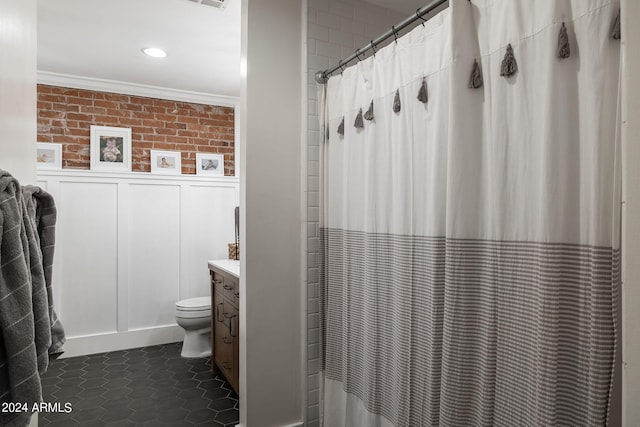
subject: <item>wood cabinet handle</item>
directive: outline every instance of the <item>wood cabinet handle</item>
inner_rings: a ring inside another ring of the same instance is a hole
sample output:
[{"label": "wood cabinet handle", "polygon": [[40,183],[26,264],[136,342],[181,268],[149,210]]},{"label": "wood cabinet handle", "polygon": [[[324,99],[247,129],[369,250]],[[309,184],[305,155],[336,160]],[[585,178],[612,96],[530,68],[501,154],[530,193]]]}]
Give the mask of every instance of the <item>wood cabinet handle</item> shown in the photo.
[{"label": "wood cabinet handle", "polygon": [[228,338],[229,337],[223,336],[222,340],[223,342],[223,343],[227,344],[231,344],[232,342],[233,341]]},{"label": "wood cabinet handle", "polygon": [[235,332],[234,322],[233,319],[237,316],[233,315],[229,318],[229,333],[231,337],[237,337],[237,333],[233,333]]},{"label": "wood cabinet handle", "polygon": [[222,313],[223,317],[221,319],[220,315],[222,311],[220,309],[221,306],[223,306],[223,303],[219,303],[216,307],[216,319],[220,322],[224,322],[224,318],[226,317],[226,313]]},{"label": "wood cabinet handle", "polygon": [[239,294],[240,296],[239,292],[234,293],[235,297],[238,298],[239,298]]},{"label": "wood cabinet handle", "polygon": [[224,282],[221,280],[215,280],[214,278],[213,283],[216,284],[221,284]]},{"label": "wood cabinet handle", "polygon": [[233,286],[228,285],[224,284],[226,285],[223,285],[223,288],[226,290],[232,290],[233,288]]},{"label": "wood cabinet handle", "polygon": [[231,367],[230,367],[228,362],[226,361],[222,363],[224,369],[229,370],[231,370]]}]

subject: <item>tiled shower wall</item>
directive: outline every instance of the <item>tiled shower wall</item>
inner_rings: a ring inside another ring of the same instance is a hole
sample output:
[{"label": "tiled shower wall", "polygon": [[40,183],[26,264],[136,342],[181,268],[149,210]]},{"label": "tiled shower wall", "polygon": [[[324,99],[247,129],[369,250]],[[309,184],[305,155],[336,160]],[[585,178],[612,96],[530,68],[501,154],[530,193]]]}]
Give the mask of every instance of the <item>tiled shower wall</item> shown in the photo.
[{"label": "tiled shower wall", "polygon": [[308,141],[306,166],[307,174],[306,194],[307,206],[307,310],[307,368],[308,378],[306,426],[311,427],[319,426],[320,402],[319,313],[319,254],[319,216],[320,204],[319,159],[321,139],[320,137],[318,87],[315,81],[315,73],[333,66],[390,28],[405,19],[405,15],[361,1],[313,0],[308,0]]}]

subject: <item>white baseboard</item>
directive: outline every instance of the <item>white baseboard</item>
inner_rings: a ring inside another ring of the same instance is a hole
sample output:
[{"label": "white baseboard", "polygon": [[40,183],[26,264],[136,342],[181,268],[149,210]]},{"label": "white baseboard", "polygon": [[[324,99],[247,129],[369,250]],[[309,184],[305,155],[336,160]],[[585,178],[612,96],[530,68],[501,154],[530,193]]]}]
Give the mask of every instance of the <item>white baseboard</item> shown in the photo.
[{"label": "white baseboard", "polygon": [[64,352],[61,358],[73,357],[92,354],[136,348],[182,341],[184,337],[184,330],[177,325],[169,325],[167,326],[145,329],[123,332],[117,332],[97,335],[68,338],[64,346]]}]

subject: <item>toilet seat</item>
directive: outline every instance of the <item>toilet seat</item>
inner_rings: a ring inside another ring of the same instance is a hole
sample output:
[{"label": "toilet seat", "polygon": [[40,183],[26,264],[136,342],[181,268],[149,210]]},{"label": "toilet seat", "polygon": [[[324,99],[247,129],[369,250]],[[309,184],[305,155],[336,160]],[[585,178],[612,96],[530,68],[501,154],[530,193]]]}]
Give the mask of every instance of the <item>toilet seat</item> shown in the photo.
[{"label": "toilet seat", "polygon": [[176,308],[181,311],[190,311],[207,309],[211,310],[211,301],[210,297],[198,297],[186,299],[176,302]]},{"label": "toilet seat", "polygon": [[176,317],[183,318],[200,318],[211,317],[211,301],[210,297],[197,297],[193,298],[187,299],[176,302]]}]

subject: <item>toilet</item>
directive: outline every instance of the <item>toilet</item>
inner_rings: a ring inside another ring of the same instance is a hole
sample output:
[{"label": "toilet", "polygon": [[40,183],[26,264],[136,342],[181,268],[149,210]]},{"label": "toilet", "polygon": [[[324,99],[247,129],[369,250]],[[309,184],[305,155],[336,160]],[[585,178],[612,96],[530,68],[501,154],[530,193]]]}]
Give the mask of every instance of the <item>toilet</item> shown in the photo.
[{"label": "toilet", "polygon": [[211,297],[197,297],[178,301],[176,304],[176,323],[185,330],[185,336],[182,347],[181,356],[185,358],[191,358],[206,357],[211,355]]}]

